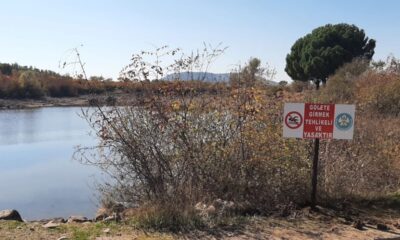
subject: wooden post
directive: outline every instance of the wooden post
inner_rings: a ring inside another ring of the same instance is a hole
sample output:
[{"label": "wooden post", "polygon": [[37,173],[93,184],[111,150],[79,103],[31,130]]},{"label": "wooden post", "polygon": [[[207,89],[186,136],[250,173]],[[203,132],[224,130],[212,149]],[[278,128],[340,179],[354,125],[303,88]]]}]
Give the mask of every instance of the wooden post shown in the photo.
[{"label": "wooden post", "polygon": [[317,187],[318,169],[319,151],[319,140],[317,137],[314,142],[314,152],[313,159],[312,178],[312,183],[311,202],[311,208],[315,210],[316,208],[316,203]]}]

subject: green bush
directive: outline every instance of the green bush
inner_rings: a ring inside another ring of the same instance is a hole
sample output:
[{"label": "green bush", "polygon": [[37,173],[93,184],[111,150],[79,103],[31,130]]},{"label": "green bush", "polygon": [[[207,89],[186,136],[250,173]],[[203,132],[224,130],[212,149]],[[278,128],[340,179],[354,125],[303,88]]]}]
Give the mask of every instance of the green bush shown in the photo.
[{"label": "green bush", "polygon": [[29,71],[23,73],[19,76],[19,80],[21,95],[22,98],[40,98],[44,96],[44,91],[43,87],[40,82],[36,73]]}]

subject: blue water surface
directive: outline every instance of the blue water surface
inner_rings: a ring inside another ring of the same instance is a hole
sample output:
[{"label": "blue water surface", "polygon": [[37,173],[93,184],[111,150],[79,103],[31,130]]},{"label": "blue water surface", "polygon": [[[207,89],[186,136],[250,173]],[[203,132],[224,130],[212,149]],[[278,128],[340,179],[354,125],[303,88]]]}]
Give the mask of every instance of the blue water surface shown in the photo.
[{"label": "blue water surface", "polygon": [[0,110],[0,209],[17,209],[24,219],[30,220],[57,217],[67,217],[71,215],[84,215],[88,217],[93,217],[98,202],[94,185],[95,180],[101,178],[101,174],[96,168],[83,165],[72,159],[76,145],[91,146],[96,144],[96,139],[89,135],[90,129],[86,121],[80,117],[81,108],[73,107],[46,108],[17,110]]}]

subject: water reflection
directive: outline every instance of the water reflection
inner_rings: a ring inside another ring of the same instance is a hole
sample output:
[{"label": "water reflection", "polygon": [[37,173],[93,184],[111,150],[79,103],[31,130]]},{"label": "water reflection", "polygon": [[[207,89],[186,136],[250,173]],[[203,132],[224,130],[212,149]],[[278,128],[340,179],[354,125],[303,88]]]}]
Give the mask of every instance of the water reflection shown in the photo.
[{"label": "water reflection", "polygon": [[0,209],[13,208],[18,209],[24,218],[31,219],[46,218],[60,216],[66,217],[72,214],[81,214],[91,217],[96,209],[95,200],[91,186],[92,181],[91,176],[99,176],[98,170],[80,164],[71,159],[75,145],[84,145],[89,146],[95,144],[95,140],[88,135],[89,128],[86,122],[78,116],[81,108],[43,108],[31,110],[12,110],[0,111]]}]

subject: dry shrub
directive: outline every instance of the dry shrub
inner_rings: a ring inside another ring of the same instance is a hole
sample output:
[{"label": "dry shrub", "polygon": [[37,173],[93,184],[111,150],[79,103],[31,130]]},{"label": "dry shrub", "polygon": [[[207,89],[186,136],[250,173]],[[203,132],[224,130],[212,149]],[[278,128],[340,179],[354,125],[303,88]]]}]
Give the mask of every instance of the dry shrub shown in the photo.
[{"label": "dry shrub", "polygon": [[143,205],[136,209],[134,209],[130,216],[130,222],[135,226],[142,229],[153,229],[171,231],[176,232],[184,230],[198,229],[204,227],[204,221],[191,209],[182,209],[181,206],[165,205],[158,205],[153,204],[149,205]]},{"label": "dry shrub", "polygon": [[357,115],[355,136],[352,141],[336,140],[326,142],[323,146],[321,156],[322,165],[321,180],[321,189],[325,199],[368,199],[385,196],[394,192],[398,191],[400,180],[400,167],[399,148],[398,143],[400,139],[400,132],[397,126],[400,124],[400,120],[393,118],[382,119],[364,115]]},{"label": "dry shrub", "polygon": [[[227,89],[219,94],[210,96],[198,95],[196,89],[187,89],[183,83],[176,82],[173,86],[169,85],[157,92],[152,92],[123,107],[115,107],[99,108],[85,113],[86,118],[102,142],[93,149],[83,148],[79,150],[82,162],[99,166],[115,180],[106,184],[101,190],[113,193],[114,200],[141,206],[156,206],[158,211],[176,209],[181,213],[189,212],[198,201],[212,203],[216,198],[232,201],[246,213],[267,213],[282,204],[296,203],[303,204],[307,201],[309,190],[309,155],[307,142],[282,138],[282,101],[267,96],[267,89],[251,87],[245,83],[243,87]],[[191,56],[177,64],[174,69],[182,70],[193,69],[203,57]]]},{"label": "dry shrub", "polygon": [[350,141],[340,140],[327,141],[322,144],[320,185],[321,195],[326,201],[341,199],[366,199],[384,197],[399,190],[400,176],[400,149],[399,145],[400,139],[399,120],[398,115],[400,111],[400,84],[399,75],[392,71],[377,71],[359,60],[346,65],[333,76],[329,78],[326,88],[314,95],[315,99],[325,102],[342,103],[356,103],[356,114],[354,139]]},{"label": "dry shrub", "polygon": [[289,85],[289,89],[293,92],[304,92],[304,91],[312,89],[312,84],[309,82],[298,81],[294,81]]},{"label": "dry shrub", "polygon": [[291,202],[304,203],[307,199],[309,170],[308,151],[303,141],[293,140],[286,140],[281,137],[281,115],[282,105],[266,99],[264,94],[254,89],[237,89],[225,96],[208,99],[188,96],[172,99],[164,96],[151,99],[146,105],[109,108],[96,110],[85,115],[103,142],[96,148],[101,150],[95,158],[85,159],[86,163],[98,165],[110,174],[116,180],[112,190],[118,193],[117,200],[142,205],[151,202],[157,205],[173,204],[181,207],[192,206],[199,201],[211,202],[218,198],[229,200],[246,205],[250,210],[263,213],[274,208],[278,204]]},{"label": "dry shrub", "polygon": [[324,102],[341,103],[353,103],[355,98],[356,93],[355,89],[357,80],[360,76],[368,70],[368,61],[361,59],[356,59],[349,63],[345,64],[345,65],[337,70],[333,76],[329,77],[325,87],[321,89],[319,93],[321,98],[320,100]]},{"label": "dry shrub", "polygon": [[361,77],[357,82],[357,101],[360,102],[361,106],[362,107],[369,111],[387,116],[399,116],[400,112],[400,73],[382,72],[378,72],[370,71],[369,73]]}]

